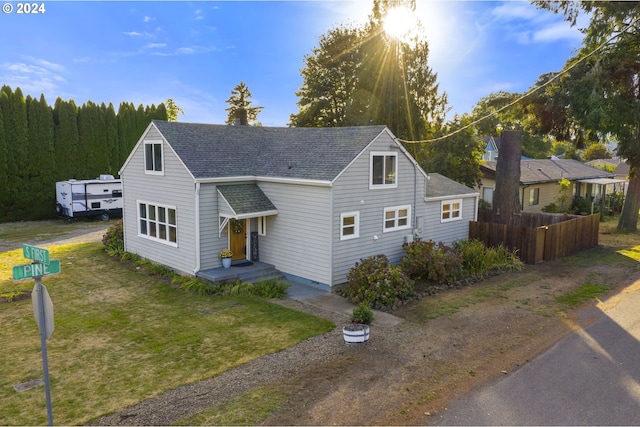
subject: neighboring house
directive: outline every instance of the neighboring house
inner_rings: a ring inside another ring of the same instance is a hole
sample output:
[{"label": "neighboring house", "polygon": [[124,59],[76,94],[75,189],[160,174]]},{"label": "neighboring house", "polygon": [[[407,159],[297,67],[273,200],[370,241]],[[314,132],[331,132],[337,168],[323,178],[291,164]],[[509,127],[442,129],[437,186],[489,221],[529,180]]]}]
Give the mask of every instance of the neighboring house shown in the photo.
[{"label": "neighboring house", "polygon": [[[483,161],[497,161],[499,153],[501,142],[500,136],[485,136],[481,138],[485,145],[485,149],[482,158]],[[521,160],[530,160],[531,158],[525,156],[521,156]]]},{"label": "neighboring house", "polygon": [[499,152],[500,140],[500,136],[485,136],[481,138],[485,144],[485,149],[483,155],[482,160],[489,161],[496,161],[498,157]]},{"label": "neighboring house", "polygon": [[[568,208],[572,200],[576,196],[584,197],[599,203],[603,196],[612,192],[621,184],[620,180],[613,179],[613,174],[584,164],[576,160],[568,159],[559,160],[544,159],[520,161],[520,172],[521,170],[519,197],[521,202],[521,209],[525,211],[540,211],[549,204],[554,203],[562,209]],[[482,180],[478,189],[483,200],[490,204],[493,202],[493,193],[495,189],[496,162],[487,162],[481,165]],[[564,178],[572,183],[564,192],[558,183]]]},{"label": "neighboring house", "polygon": [[383,253],[397,263],[404,253],[402,244],[417,238],[448,243],[468,237],[468,223],[477,217],[478,193],[441,175],[425,173],[385,126],[330,128],[281,128],[219,125],[153,121],[144,132],[120,171],[123,183],[125,250],[189,275],[220,267],[219,250],[230,247],[236,261],[248,260],[271,264],[288,278],[326,289],[346,282],[346,273],[362,258]]}]

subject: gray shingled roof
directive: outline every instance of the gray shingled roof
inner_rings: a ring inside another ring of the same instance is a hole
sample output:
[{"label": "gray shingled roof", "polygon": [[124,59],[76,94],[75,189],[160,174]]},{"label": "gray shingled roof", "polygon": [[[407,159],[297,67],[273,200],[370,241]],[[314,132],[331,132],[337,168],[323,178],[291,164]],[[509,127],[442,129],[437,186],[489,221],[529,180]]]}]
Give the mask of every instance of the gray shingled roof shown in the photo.
[{"label": "gray shingled roof", "polygon": [[[613,174],[592,167],[584,164],[576,160],[568,159],[555,160],[547,159],[542,159],[538,160],[528,160],[520,162],[521,175],[520,182],[525,185],[549,182],[559,182],[563,177],[571,181],[580,179],[601,178],[613,177]],[[488,161],[480,167],[495,174],[497,161]]]},{"label": "gray shingled roof", "polygon": [[255,176],[332,181],[375,138],[384,130],[386,126],[372,126],[329,128],[305,128],[238,126],[155,121],[154,124],[196,179],[247,176]]},{"label": "gray shingled roof", "polygon": [[457,182],[437,173],[429,173],[425,191],[425,197],[429,198],[456,195],[472,194],[477,192],[476,191],[464,185]]},{"label": "gray shingled roof", "polygon": [[236,215],[242,215],[259,212],[277,211],[277,209],[270,200],[256,184],[238,184],[236,185],[218,185],[217,190],[221,193]]}]

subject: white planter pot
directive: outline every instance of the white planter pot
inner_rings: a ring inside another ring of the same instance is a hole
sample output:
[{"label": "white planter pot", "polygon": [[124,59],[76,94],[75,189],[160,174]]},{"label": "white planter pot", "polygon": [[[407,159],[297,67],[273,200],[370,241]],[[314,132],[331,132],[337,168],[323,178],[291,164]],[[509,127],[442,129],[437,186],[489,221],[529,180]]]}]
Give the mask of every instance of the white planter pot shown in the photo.
[{"label": "white planter pot", "polygon": [[222,258],[222,264],[224,268],[229,268],[231,265],[231,258]]},{"label": "white planter pot", "polygon": [[350,324],[343,327],[343,338],[346,343],[360,343],[365,342],[369,340],[370,330],[369,325],[355,324]]}]

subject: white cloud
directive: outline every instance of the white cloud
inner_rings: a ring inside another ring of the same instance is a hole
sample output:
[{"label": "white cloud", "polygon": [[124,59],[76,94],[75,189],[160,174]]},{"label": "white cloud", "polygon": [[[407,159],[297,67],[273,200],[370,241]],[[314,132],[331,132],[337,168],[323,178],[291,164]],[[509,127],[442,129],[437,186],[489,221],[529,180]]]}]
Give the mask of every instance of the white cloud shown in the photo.
[{"label": "white cloud", "polygon": [[563,21],[564,22],[558,22],[540,29],[533,34],[533,41],[540,42],[552,42],[562,40],[581,41],[584,35],[575,27],[570,27],[569,24]]},{"label": "white cloud", "polygon": [[7,62],[0,64],[0,80],[6,84],[13,87],[20,87],[25,94],[31,94],[36,95],[41,93],[48,94],[55,94],[60,91],[60,84],[67,82],[62,73],[67,69],[63,66],[43,59],[27,57],[25,62]]},{"label": "white cloud", "polygon": [[132,31],[130,32],[123,32],[123,34],[133,37],[137,37],[142,35],[143,34],[138,32]]},{"label": "white cloud", "polygon": [[142,48],[147,49],[156,49],[165,47],[168,45],[165,43],[149,43]]},{"label": "white cloud", "polygon": [[155,20],[156,19],[148,16],[144,16],[143,21],[143,22],[147,23]]}]

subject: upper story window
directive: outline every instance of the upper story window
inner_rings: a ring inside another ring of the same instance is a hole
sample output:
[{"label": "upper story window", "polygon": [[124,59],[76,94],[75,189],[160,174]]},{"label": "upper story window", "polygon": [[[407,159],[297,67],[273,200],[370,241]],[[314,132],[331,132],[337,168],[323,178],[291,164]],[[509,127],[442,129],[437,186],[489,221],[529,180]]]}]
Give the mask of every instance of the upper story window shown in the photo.
[{"label": "upper story window", "polygon": [[163,174],[163,156],[162,143],[159,141],[150,141],[144,143],[145,153],[145,173],[152,173]]},{"label": "upper story window", "polygon": [[383,232],[393,231],[398,230],[406,229],[411,227],[410,219],[411,211],[411,205],[403,205],[405,206],[392,207],[384,209]]},{"label": "upper story window", "polygon": [[340,240],[346,240],[360,237],[359,236],[359,212],[350,212],[341,214],[341,227]]},{"label": "upper story window", "polygon": [[458,220],[462,219],[462,199],[458,199],[454,200],[446,200],[442,201],[441,206],[441,222],[446,222],[451,221]]},{"label": "upper story window", "polygon": [[393,188],[397,187],[397,169],[398,155],[394,152],[372,152],[370,156],[370,189],[379,188]]}]

